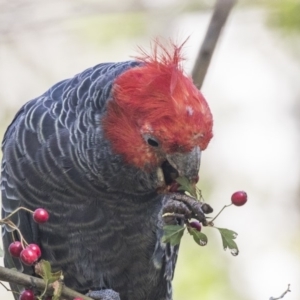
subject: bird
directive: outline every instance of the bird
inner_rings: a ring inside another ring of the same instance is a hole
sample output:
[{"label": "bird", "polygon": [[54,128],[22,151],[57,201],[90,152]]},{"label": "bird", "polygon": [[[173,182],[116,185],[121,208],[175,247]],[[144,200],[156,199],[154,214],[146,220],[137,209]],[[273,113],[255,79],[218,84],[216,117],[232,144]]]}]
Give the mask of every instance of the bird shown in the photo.
[{"label": "bird", "polygon": [[[41,248],[42,258],[50,262],[54,271],[62,270],[65,285],[95,299],[150,300],[173,300],[172,285],[179,245],[174,246],[162,242],[164,220],[163,213],[167,211],[190,215],[193,209],[179,192],[170,190],[180,175],[195,183],[198,179],[201,154],[207,147],[213,135],[213,117],[207,101],[188,75],[183,70],[183,43],[179,45],[172,42],[167,46],[155,40],[149,52],[140,49],[138,55],[131,60],[120,62],[102,63],[87,69],[71,78],[58,82],[41,95],[24,104],[17,113],[5,133],[2,144],[3,155],[1,172],[2,218],[6,217],[20,206],[28,209],[45,208],[50,216],[47,223],[36,224],[27,210],[20,210],[11,216],[11,221],[19,227],[19,233],[6,225],[2,229],[5,266],[35,276],[34,268],[22,264],[18,258],[11,257],[7,249],[12,242],[20,239],[20,231],[26,243],[35,243]],[[181,222],[177,218],[169,219],[169,224]]]}]

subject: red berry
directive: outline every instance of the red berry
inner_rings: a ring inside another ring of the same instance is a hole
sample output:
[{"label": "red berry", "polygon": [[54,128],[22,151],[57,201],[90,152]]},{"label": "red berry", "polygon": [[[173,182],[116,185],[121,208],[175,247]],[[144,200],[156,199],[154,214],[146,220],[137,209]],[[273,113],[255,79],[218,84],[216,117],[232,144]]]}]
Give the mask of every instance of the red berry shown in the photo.
[{"label": "red berry", "polygon": [[240,206],[244,205],[247,201],[247,196],[246,192],[242,191],[238,191],[234,193],[233,193],[231,197],[231,200],[232,204],[237,205],[235,206]]},{"label": "red berry", "polygon": [[34,221],[41,224],[41,223],[45,223],[49,219],[49,215],[47,211],[46,210],[42,208],[39,208],[34,211],[33,216]]},{"label": "red berry", "polygon": [[39,259],[41,256],[41,250],[39,246],[35,244],[29,244],[26,248],[30,249],[36,253]]},{"label": "red berry", "polygon": [[201,231],[201,224],[197,221],[193,221],[189,223],[190,226],[198,231]]},{"label": "red berry", "polygon": [[27,290],[22,291],[19,297],[19,300],[35,300],[35,297],[33,291],[29,289],[25,289]]},{"label": "red berry", "polygon": [[180,184],[176,182],[172,182],[169,188],[169,192],[173,193],[178,192],[178,187],[179,189]]},{"label": "red berry", "polygon": [[84,300],[81,298],[77,297],[72,300]]},{"label": "red berry", "polygon": [[17,241],[14,242],[10,244],[8,249],[10,254],[12,255],[10,256],[16,257],[20,257],[20,254],[23,249],[21,242]]},{"label": "red berry", "polygon": [[199,180],[199,175],[197,175],[197,176],[193,178],[192,182],[193,182],[197,183]]},{"label": "red berry", "polygon": [[23,249],[20,255],[20,258],[23,263],[27,265],[31,265],[38,260],[38,256],[37,253],[29,248]]}]

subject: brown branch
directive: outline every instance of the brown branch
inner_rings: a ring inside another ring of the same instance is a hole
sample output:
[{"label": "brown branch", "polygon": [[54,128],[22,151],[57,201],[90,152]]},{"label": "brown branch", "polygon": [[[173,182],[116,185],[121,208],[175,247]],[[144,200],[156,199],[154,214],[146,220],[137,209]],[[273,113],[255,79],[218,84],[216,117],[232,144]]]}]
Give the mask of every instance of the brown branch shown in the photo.
[{"label": "brown branch", "polygon": [[192,77],[196,86],[200,89],[202,86],[215,48],[220,35],[222,29],[229,15],[232,8],[237,1],[238,0],[217,0],[211,20],[207,30],[206,35],[202,44],[192,72]]},{"label": "brown branch", "polygon": [[285,295],[289,292],[291,292],[290,288],[290,284],[288,284],[288,286],[284,293],[278,297],[274,298],[272,297],[268,300],[276,300],[284,298]]},{"label": "brown branch", "polygon": [[[32,287],[40,291],[44,291],[46,286],[44,280],[31,276],[22,273],[12,269],[5,268],[0,266],[0,280],[3,281],[12,283],[20,285],[26,287]],[[65,286],[63,286],[61,296],[65,297],[67,299],[73,299],[77,297],[81,298],[84,300],[93,300],[92,298],[88,297],[77,292]],[[52,285],[49,285],[46,292],[52,295],[54,291]]]}]

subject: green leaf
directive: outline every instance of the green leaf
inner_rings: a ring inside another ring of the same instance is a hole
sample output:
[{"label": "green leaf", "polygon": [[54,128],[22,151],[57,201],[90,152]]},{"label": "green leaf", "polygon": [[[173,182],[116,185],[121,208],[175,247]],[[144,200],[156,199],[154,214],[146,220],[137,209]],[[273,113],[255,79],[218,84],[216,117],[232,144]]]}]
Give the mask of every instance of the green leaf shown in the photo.
[{"label": "green leaf", "polygon": [[2,248],[0,246],[0,257],[3,257],[4,256],[4,252]]},{"label": "green leaf", "polygon": [[197,198],[196,186],[190,183],[188,179],[189,178],[183,177],[179,177],[175,179],[180,185],[180,186],[178,190],[185,191],[187,192],[194,197]]},{"label": "green leaf", "polygon": [[163,227],[164,233],[164,234],[162,238],[162,242],[167,243],[169,243],[174,246],[175,245],[179,244],[184,232],[185,228],[183,225],[167,225]]},{"label": "green leaf", "polygon": [[62,271],[59,271],[51,273],[51,282],[57,281],[57,280],[61,279],[63,274]]},{"label": "green leaf", "polygon": [[197,244],[201,246],[205,246],[207,244],[208,240],[207,236],[203,233],[199,231],[194,228],[190,227],[187,227],[188,229],[189,234],[193,236],[193,238]]},{"label": "green leaf", "polygon": [[41,274],[40,274],[44,280],[49,280],[51,277],[51,267],[50,262],[45,260],[41,260],[40,263],[40,267],[41,265],[42,270]]},{"label": "green leaf", "polygon": [[238,255],[239,251],[238,247],[235,241],[233,240],[237,238],[237,233],[231,230],[227,229],[214,227],[214,228],[218,229],[222,237],[223,247],[225,251],[228,247],[231,251],[231,254],[235,256]]},{"label": "green leaf", "polygon": [[61,299],[62,290],[63,286],[63,282],[60,280],[55,281],[52,285],[54,290],[54,292],[52,298],[52,300],[57,300]]},{"label": "green leaf", "polygon": [[60,279],[62,275],[62,271],[60,271],[52,273],[50,262],[45,260],[41,260],[35,267],[35,272],[42,277],[47,284],[55,282],[55,281]]}]

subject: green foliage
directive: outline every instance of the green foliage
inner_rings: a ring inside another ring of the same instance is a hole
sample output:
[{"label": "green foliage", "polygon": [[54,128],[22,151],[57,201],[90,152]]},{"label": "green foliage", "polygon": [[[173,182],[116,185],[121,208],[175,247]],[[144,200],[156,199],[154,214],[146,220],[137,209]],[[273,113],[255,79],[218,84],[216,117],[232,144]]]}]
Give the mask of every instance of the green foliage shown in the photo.
[{"label": "green foliage", "polygon": [[[207,244],[208,240],[207,236],[199,230],[197,230],[188,224],[185,225],[167,225],[163,227],[164,233],[162,238],[162,242],[166,243],[170,243],[171,245],[175,245],[179,244],[184,232],[186,228],[189,233],[193,238],[196,243],[201,246],[205,246]],[[231,254],[235,256],[239,254],[238,246],[234,240],[237,236],[237,233],[231,230],[227,229],[214,227],[213,222],[209,223],[209,227],[212,227],[218,229],[221,235],[224,251],[228,248],[231,250]],[[197,190],[196,186],[191,183],[186,177],[179,177],[175,180],[180,184],[179,190],[184,191],[195,197],[195,200],[200,200],[202,197],[201,191]],[[212,221],[228,206],[225,205]]]},{"label": "green foliage", "polygon": [[235,291],[232,287],[232,283],[230,281],[230,277],[227,273],[228,269],[228,260],[224,258],[228,256],[220,250],[219,243],[220,245],[219,236],[215,235],[210,236],[210,247],[197,247],[189,235],[184,235],[180,246],[180,250],[176,266],[175,275],[173,282],[174,294],[174,300],[195,300],[202,299],[209,300],[224,299],[237,300],[246,299],[240,296],[235,295]]},{"label": "green foliage", "polygon": [[186,191],[187,192],[192,196],[196,198],[197,198],[197,196],[196,187],[189,182],[188,178],[184,177],[179,177],[175,180],[180,184],[180,186],[178,190],[182,191]]},{"label": "green foliage", "polygon": [[271,13],[270,18],[270,24],[274,25],[287,31],[292,32],[300,32],[300,0],[272,0],[274,1],[269,1],[268,5]]},{"label": "green foliage", "polygon": [[171,245],[175,245],[179,244],[185,229],[186,228],[182,225],[167,225],[163,227],[164,233],[164,235],[162,239],[162,242],[166,243],[170,243]]},{"label": "green foliage", "polygon": [[217,229],[218,229],[221,235],[222,239],[223,247],[225,251],[228,247],[231,251],[231,252],[234,256],[238,255],[239,252],[238,247],[235,241],[233,240],[237,238],[237,233],[233,231],[228,229],[214,227]]},{"label": "green foliage", "polygon": [[207,10],[212,10],[214,3],[213,1],[190,0],[182,3],[182,10],[184,11],[197,12]]},{"label": "green foliage", "polygon": [[78,20],[77,23],[78,29],[81,30],[82,36],[86,39],[102,46],[102,47],[109,43],[113,40],[118,40],[122,39],[126,40],[129,38],[131,38],[144,35],[147,27],[147,21],[145,13],[137,13],[128,13],[102,14],[91,17],[91,16]]},{"label": "green foliage", "polygon": [[199,231],[194,228],[190,227],[187,227],[189,234],[193,236],[194,241],[199,245],[201,246],[205,246],[206,245],[208,241],[207,236],[203,233]]},{"label": "green foliage", "polygon": [[300,33],[300,0],[242,0],[239,2],[240,6],[257,6],[259,5],[267,9],[268,17],[268,21],[269,25],[273,26],[286,32],[293,33]]},{"label": "green foliage", "polygon": [[50,262],[45,260],[41,260],[38,264],[38,267],[35,268],[36,273],[41,276],[44,280],[46,284],[52,283],[60,279],[62,275],[62,271],[54,272],[54,273],[52,272]]}]

